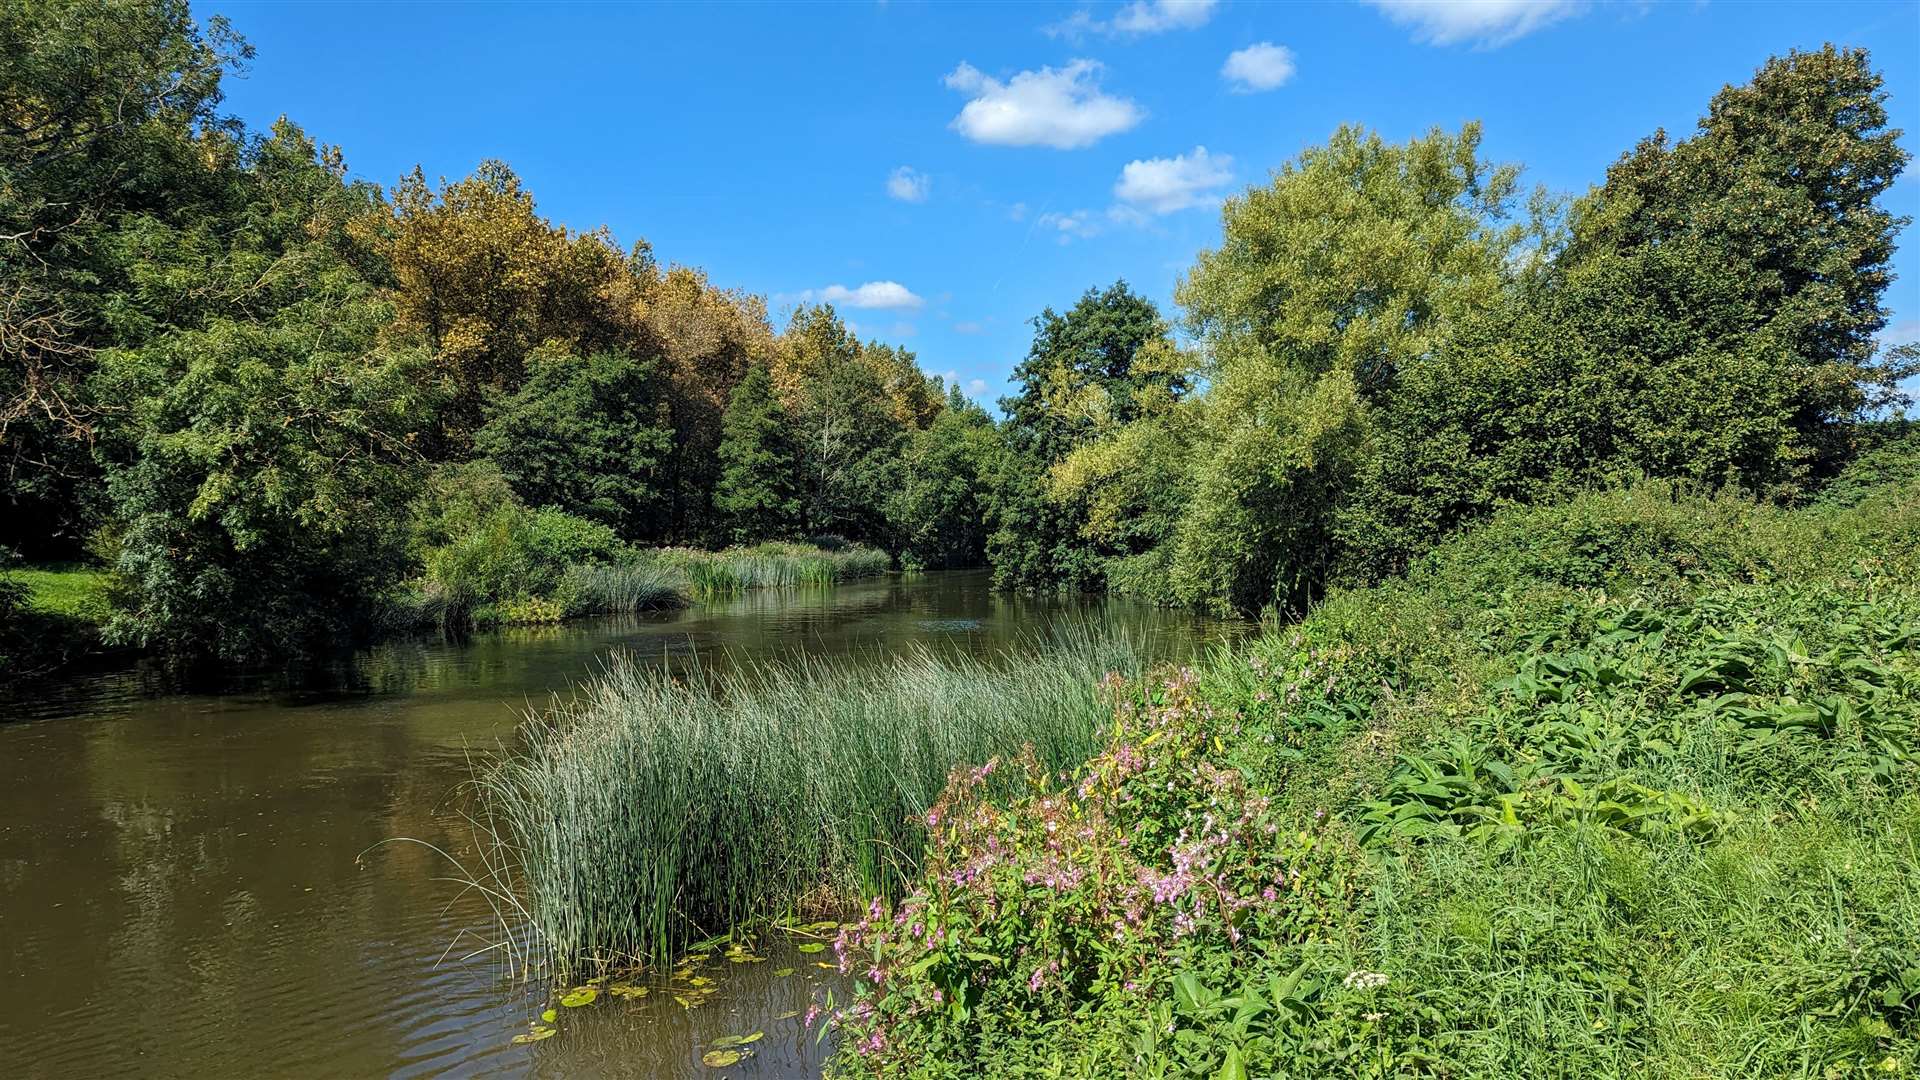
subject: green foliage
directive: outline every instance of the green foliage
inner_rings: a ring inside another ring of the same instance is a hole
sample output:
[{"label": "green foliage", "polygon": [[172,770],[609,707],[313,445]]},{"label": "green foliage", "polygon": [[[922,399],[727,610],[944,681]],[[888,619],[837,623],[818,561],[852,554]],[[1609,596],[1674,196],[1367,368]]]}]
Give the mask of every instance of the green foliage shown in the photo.
[{"label": "green foliage", "polygon": [[1862,471],[1898,477],[1833,505],[1790,511],[1737,498],[1688,495],[1660,483],[1501,512],[1419,562],[1408,579],[1332,594],[1307,618],[1185,672],[1155,675],[1123,693],[1103,752],[1063,781],[987,789],[978,771],[957,772],[916,889],[875,906],[844,943],[860,992],[832,1018],[841,1036],[832,1076],[1162,1076],[1863,1075],[1912,1067],[1920,992],[1920,893],[1910,872],[1920,801],[1920,547],[1912,543],[1920,489],[1884,462]]},{"label": "green foliage", "polygon": [[1178,361],[1156,307],[1120,281],[1103,291],[1090,289],[1062,316],[1048,308],[1033,320],[1035,333],[1028,354],[1012,373],[1021,391],[1001,401],[1004,450],[992,456],[983,472],[989,492],[985,501],[989,531],[985,551],[1001,588],[1087,590],[1101,586],[1105,553],[1092,541],[1089,499],[1072,485],[1055,488],[1050,475],[1076,451],[1106,432],[1167,408],[1190,388],[1189,376]]},{"label": "green foliage", "polygon": [[713,500],[736,542],[754,542],[781,537],[796,528],[800,515],[798,460],[792,439],[791,422],[774,394],[770,372],[764,365],[754,365],[734,389],[722,421],[723,433],[718,452],[722,470]]},{"label": "green foliage", "polygon": [[672,440],[656,363],[613,352],[599,352],[585,358],[563,355],[533,357],[520,389],[501,401],[475,436],[475,449],[496,463],[521,500],[529,505],[548,506],[607,524],[629,542],[659,537],[664,501],[662,463]]},{"label": "green foliage", "polygon": [[986,558],[986,500],[982,471],[993,456],[998,435],[985,411],[960,396],[956,387],[946,406],[925,430],[915,433],[907,448],[901,486],[891,495],[887,513],[899,538],[902,564],[918,570],[981,566]]},{"label": "green foliage", "polygon": [[477,463],[437,473],[416,510],[414,529],[423,565],[421,618],[455,630],[500,622],[551,622],[568,613],[568,597],[561,591],[571,567],[613,561],[626,551],[610,526],[552,509],[530,510],[516,499],[500,471],[489,463]]},{"label": "green foliage", "polygon": [[[108,628],[109,638],[185,658],[254,659],[300,653],[323,641],[351,639],[369,611],[405,572],[404,507],[420,465],[411,441],[432,400],[418,388],[419,353],[382,346],[377,335],[391,312],[352,269],[339,226],[364,195],[344,187],[298,130],[284,126],[256,153],[245,181],[250,229],[225,262],[203,259],[203,233],[147,218],[128,226],[133,288],[118,321],[155,332],[142,345],[102,351],[91,390],[115,418],[101,449],[119,538],[117,572],[127,588],[127,606]],[[161,284],[199,289],[200,308],[191,324],[163,330],[150,322]]]}]

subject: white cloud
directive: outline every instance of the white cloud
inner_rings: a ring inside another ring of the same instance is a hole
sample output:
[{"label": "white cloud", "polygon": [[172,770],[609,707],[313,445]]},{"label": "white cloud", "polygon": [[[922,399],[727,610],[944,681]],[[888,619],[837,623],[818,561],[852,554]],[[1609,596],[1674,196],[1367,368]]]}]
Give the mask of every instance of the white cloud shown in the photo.
[{"label": "white cloud", "polygon": [[1044,145],[1062,150],[1088,147],[1102,138],[1135,127],[1146,114],[1131,101],[1102,93],[1097,84],[1100,63],[1077,58],[1058,70],[1049,67],[1018,73],[1004,83],[963,62],[944,78],[946,87],[972,96],[950,125],[971,141],[1014,146]]},{"label": "white cloud", "polygon": [[923,299],[899,283],[891,281],[873,281],[851,288],[836,283],[819,290],[807,290],[798,297],[803,301],[818,301],[856,309],[917,309],[924,305]]},{"label": "white cloud", "polygon": [[988,385],[984,379],[975,378],[968,381],[965,388],[966,394],[971,397],[978,397],[986,393]]},{"label": "white cloud", "polygon": [[1296,70],[1293,54],[1288,48],[1267,42],[1261,42],[1231,53],[1221,70],[1222,77],[1229,81],[1236,93],[1250,93],[1275,89],[1290,80]]},{"label": "white cloud", "polygon": [[1232,179],[1232,157],[1225,155],[1210,155],[1203,146],[1197,146],[1190,154],[1133,161],[1126,165],[1114,187],[1114,195],[1129,209],[1160,215],[1192,207],[1217,204],[1220,198],[1219,189]]},{"label": "white cloud", "polygon": [[886,188],[888,195],[896,200],[913,203],[925,202],[930,194],[931,178],[926,174],[918,171],[909,166],[903,165],[892,171],[887,180]]},{"label": "white cloud", "polygon": [[1118,11],[1111,21],[1098,20],[1084,7],[1063,21],[1042,28],[1050,36],[1078,40],[1090,33],[1142,36],[1174,30],[1198,28],[1209,21],[1217,4],[1217,0],[1136,0]]},{"label": "white cloud", "polygon": [[1584,0],[1366,0],[1400,24],[1413,27],[1418,39],[1434,45],[1451,45],[1469,41],[1488,48],[1499,47],[1563,19],[1582,12],[1587,6]]},{"label": "white cloud", "polygon": [[1043,213],[1036,220],[1037,226],[1055,231],[1060,244],[1066,244],[1077,238],[1084,239],[1097,235],[1101,230],[1101,222],[1087,209],[1080,209],[1068,213],[1052,212]]}]

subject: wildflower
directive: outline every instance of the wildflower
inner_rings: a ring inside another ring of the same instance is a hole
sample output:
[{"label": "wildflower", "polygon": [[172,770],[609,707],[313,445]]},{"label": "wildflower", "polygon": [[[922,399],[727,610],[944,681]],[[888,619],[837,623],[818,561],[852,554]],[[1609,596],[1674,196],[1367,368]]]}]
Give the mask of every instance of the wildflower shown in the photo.
[{"label": "wildflower", "polygon": [[1371,990],[1381,988],[1388,984],[1390,978],[1383,973],[1360,970],[1356,970],[1348,973],[1344,980],[1344,985],[1351,989]]}]

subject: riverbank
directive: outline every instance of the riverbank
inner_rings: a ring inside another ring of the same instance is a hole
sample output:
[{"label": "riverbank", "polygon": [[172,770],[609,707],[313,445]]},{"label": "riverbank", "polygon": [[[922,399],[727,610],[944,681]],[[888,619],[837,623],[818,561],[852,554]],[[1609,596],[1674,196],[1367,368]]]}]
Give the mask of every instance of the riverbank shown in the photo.
[{"label": "riverbank", "polygon": [[1913,872],[1920,819],[1920,493],[1912,446],[1845,476],[1817,503],[1794,512],[1651,485],[1502,514],[1443,548],[1400,582],[1332,595],[1308,619],[1200,664],[1134,683],[1115,708],[1101,753],[1068,775],[1030,768],[1013,799],[961,772],[936,804],[924,872],[906,896],[882,900],[838,942],[844,969],[863,978],[858,998],[838,1009],[834,1077],[1178,1074],[1219,1076],[1854,1075],[1910,1072],[1920,1051],[1920,887]]},{"label": "riverbank", "polygon": [[[620,549],[592,562],[545,562],[524,551],[511,560],[480,560],[453,568],[441,564],[386,603],[359,636],[359,644],[426,632],[464,633],[503,626],[548,625],[586,617],[655,611],[720,599],[754,589],[824,587],[886,574],[892,562],[885,552],[857,545],[818,546],[780,541],[713,551],[689,548]],[[19,681],[43,679],[112,654],[134,659],[144,654],[137,646],[114,643],[108,628],[115,615],[112,572],[99,566],[72,562],[20,566],[0,571],[0,674]]]}]

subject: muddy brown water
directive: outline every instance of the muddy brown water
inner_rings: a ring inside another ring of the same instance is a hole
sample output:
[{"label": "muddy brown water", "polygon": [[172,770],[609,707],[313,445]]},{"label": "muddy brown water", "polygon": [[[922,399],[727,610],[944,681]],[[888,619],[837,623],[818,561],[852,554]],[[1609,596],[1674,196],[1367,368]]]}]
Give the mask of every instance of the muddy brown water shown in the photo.
[{"label": "muddy brown water", "polygon": [[[462,960],[487,912],[445,879],[449,868],[423,846],[379,842],[407,835],[459,854],[472,849],[458,793],[475,754],[511,739],[526,710],[588,678],[618,649],[650,662],[724,664],[797,654],[875,657],[919,643],[983,654],[1022,648],[1054,621],[1092,616],[1120,623],[1171,656],[1235,629],[1127,603],[1020,599],[992,592],[978,573],[883,578],[814,592],[762,593],[673,613],[379,646],[290,688],[283,677],[237,677],[220,694],[171,692],[161,677],[138,666],[98,671],[0,698],[0,1076],[309,1077],[439,1076],[814,1077],[831,1046],[787,1015],[844,986],[789,942],[763,942],[764,963],[709,963],[718,993],[692,1010],[663,993],[561,1010],[558,1035],[526,1046],[510,1041],[552,1000],[552,986],[507,979],[491,954]],[[752,1056],[721,1070],[699,1061],[717,1039],[760,1031]]]}]

